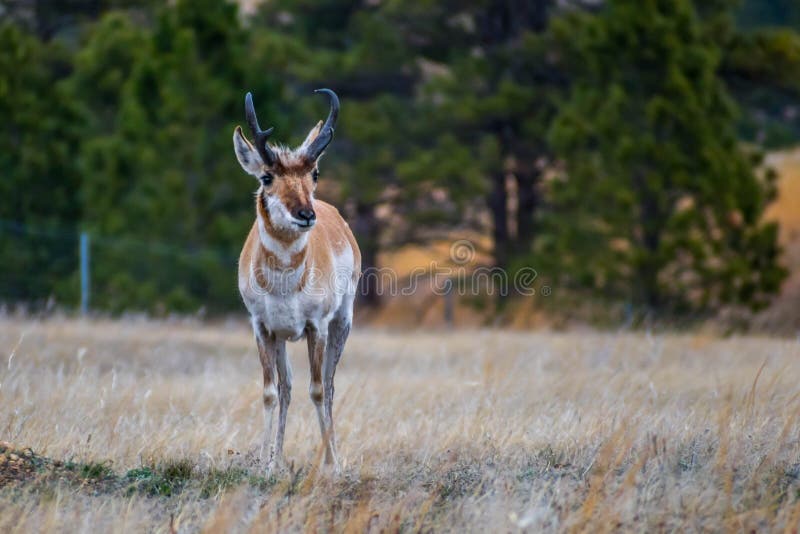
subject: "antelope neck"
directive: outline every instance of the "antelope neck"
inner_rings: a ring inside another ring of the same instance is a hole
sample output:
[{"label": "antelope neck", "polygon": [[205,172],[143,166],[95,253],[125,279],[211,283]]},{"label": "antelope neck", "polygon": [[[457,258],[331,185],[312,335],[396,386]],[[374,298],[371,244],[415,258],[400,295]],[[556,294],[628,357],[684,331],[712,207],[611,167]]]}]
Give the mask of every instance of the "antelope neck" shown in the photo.
[{"label": "antelope neck", "polygon": [[268,267],[272,270],[296,270],[302,266],[306,258],[309,232],[295,232],[277,228],[272,223],[269,212],[263,204],[263,199],[260,198],[258,203],[257,218],[260,244]]}]

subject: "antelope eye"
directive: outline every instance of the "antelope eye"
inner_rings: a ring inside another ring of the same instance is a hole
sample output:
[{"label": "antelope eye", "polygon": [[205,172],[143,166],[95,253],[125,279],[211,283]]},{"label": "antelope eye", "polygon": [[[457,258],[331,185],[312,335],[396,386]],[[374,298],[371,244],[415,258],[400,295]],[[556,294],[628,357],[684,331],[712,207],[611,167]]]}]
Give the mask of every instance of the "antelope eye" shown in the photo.
[{"label": "antelope eye", "polygon": [[267,172],[259,178],[259,179],[263,186],[270,186],[273,181],[274,177],[272,173]]},{"label": "antelope eye", "polygon": [[318,182],[317,181],[319,177],[319,170],[315,168],[312,172],[312,178],[314,182]]}]

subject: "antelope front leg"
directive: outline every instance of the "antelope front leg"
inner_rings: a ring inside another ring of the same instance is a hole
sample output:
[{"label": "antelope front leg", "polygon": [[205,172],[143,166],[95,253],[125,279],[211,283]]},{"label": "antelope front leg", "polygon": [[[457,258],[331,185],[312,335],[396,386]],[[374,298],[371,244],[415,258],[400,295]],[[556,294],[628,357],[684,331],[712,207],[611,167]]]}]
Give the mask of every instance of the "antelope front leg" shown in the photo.
[{"label": "antelope front leg", "polygon": [[[282,452],[283,431],[285,426],[285,411],[288,406],[289,395],[284,386],[287,382],[279,379],[286,367],[285,344],[276,340],[274,335],[267,332],[263,325],[254,321],[253,326],[260,359],[262,365],[264,386],[263,397],[265,427],[259,457],[263,462],[265,447],[268,451],[267,460],[267,472],[270,473],[281,456]],[[273,425],[275,414],[275,409],[279,402],[279,389],[281,394],[280,398],[281,412],[278,423],[278,432],[273,435]]]},{"label": "antelope front leg", "polygon": [[263,373],[263,382],[264,386],[262,399],[264,408],[264,415],[265,427],[259,457],[263,461],[265,448],[268,449],[268,462],[272,462],[274,452],[271,447],[274,413],[277,402],[277,371],[274,350],[274,340],[262,325],[254,319],[253,328]]},{"label": "antelope front leg", "polygon": [[283,446],[287,414],[291,396],[291,368],[287,358],[285,341],[276,342],[276,365],[278,373],[279,416],[277,433],[275,439],[275,460],[280,463],[283,458]]},{"label": "antelope front leg", "polygon": [[314,327],[309,327],[307,336],[309,353],[310,371],[311,378],[309,389],[310,398],[316,409],[322,437],[325,448],[325,464],[337,464],[333,435],[332,422],[328,417],[323,405],[324,399],[324,393],[322,377],[327,341],[327,335]]}]

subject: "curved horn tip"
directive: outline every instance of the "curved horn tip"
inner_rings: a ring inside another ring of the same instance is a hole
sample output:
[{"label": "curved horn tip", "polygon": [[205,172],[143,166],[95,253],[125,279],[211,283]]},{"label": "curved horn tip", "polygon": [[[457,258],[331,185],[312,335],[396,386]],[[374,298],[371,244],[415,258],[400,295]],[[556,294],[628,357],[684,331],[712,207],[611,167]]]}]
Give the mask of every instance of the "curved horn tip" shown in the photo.
[{"label": "curved horn tip", "polygon": [[[251,92],[247,92],[245,96],[245,114],[249,122],[255,116],[255,112],[253,100]],[[254,127],[251,123],[251,129]]]},{"label": "curved horn tip", "polygon": [[328,95],[331,99],[338,101],[338,96],[333,90],[326,88],[320,88],[314,90],[314,93],[324,93]]}]

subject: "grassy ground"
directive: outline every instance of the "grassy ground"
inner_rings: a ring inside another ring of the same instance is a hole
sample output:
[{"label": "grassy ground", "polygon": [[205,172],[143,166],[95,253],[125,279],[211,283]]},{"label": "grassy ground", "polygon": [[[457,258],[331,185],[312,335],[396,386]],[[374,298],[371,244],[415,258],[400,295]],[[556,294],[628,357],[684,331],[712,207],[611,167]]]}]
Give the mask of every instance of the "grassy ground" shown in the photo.
[{"label": "grassy ground", "polygon": [[285,444],[290,467],[266,479],[255,458],[262,422],[258,363],[250,334],[240,326],[54,320],[38,322],[1,319],[0,336],[0,532],[61,531],[252,531],[275,530],[394,531],[467,530],[471,531],[736,530],[797,530],[800,514],[800,343],[788,340],[633,334],[470,332],[389,333],[359,330],[352,336],[337,376],[337,424],[343,473],[339,476],[317,471],[320,437],[307,390],[307,363],[300,343],[290,346],[296,376]]}]

